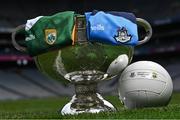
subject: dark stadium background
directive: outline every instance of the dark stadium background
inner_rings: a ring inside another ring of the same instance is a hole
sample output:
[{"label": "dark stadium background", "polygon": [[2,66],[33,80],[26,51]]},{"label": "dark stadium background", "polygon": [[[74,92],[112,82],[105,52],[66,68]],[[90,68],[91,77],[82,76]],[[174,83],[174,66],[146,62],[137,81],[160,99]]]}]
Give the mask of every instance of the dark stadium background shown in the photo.
[{"label": "dark stadium background", "polygon": [[[180,0],[87,0],[89,1],[81,0],[1,0],[0,7],[0,100],[10,99],[31,98],[54,96],[65,95],[73,95],[73,86],[71,85],[66,86],[61,84],[46,77],[39,72],[38,71],[31,57],[25,54],[18,52],[13,46],[11,42],[11,33],[14,28],[19,25],[26,23],[26,20],[42,15],[51,15],[61,11],[72,10],[82,14],[86,11],[98,10],[111,11],[119,11],[132,12],[138,17],[146,19],[152,25],[153,29],[153,35],[151,40],[147,43],[141,46],[135,47],[135,54],[132,62],[143,60],[151,60],[159,63],[165,67],[170,74],[173,80],[174,86],[174,91],[180,91],[180,23]],[[117,80],[113,80],[105,83],[101,83],[100,86],[99,91],[105,94],[117,94],[116,88],[117,86]],[[140,30],[140,35],[144,32]]]}]

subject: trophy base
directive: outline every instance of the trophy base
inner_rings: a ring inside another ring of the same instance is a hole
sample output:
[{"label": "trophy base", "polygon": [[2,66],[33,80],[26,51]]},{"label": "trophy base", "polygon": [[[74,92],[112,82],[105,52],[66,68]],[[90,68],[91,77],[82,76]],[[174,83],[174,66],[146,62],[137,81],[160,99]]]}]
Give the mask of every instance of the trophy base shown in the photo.
[{"label": "trophy base", "polygon": [[71,101],[65,105],[61,112],[62,115],[68,114],[75,115],[73,114],[86,113],[98,113],[104,111],[114,111],[116,110],[112,104],[105,100],[103,98],[100,94],[97,93],[97,86],[98,82],[99,82],[107,77],[107,74],[101,73],[103,72],[96,71],[92,70],[94,71],[83,71],[73,72],[66,75],[65,77],[71,81],[75,86],[75,95],[73,96]]},{"label": "trophy base", "polygon": [[[114,111],[116,110],[114,106],[109,102],[102,98],[102,96],[100,94],[96,93],[96,97],[93,95],[90,97],[91,96],[87,96],[87,100],[88,99],[92,102],[89,102],[85,103],[87,102],[78,103],[83,100],[78,100],[78,99],[75,94],[74,96],[73,96],[71,101],[65,105],[61,111],[62,116],[63,115],[67,115],[67,114],[71,115],[75,115],[81,113],[96,113],[108,111]],[[94,97],[96,98],[94,99],[93,99]],[[92,100],[92,101],[90,100],[91,98]]]}]

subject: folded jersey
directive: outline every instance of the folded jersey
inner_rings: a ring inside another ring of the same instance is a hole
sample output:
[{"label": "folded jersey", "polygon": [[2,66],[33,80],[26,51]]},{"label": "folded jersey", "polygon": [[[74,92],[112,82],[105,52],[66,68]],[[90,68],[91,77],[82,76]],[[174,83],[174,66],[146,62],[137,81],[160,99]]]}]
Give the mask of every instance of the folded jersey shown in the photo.
[{"label": "folded jersey", "polygon": [[[27,47],[27,51],[29,55],[34,56],[56,49],[60,49],[63,47],[70,45],[74,45],[75,37],[75,25],[75,17],[78,15],[71,11],[67,11],[65,12],[61,12],[51,16],[40,16],[33,19],[27,21],[25,28],[25,30],[26,38],[25,43]],[[98,42],[113,45],[136,45],[138,42],[138,34],[137,29],[136,18],[132,13],[122,12],[117,12],[113,11],[109,12],[98,11],[94,11],[92,12],[86,12],[85,15],[86,24],[87,38],[89,42]]]},{"label": "folded jersey", "polygon": [[26,38],[25,42],[27,47],[27,52],[32,56],[38,55],[39,54],[44,53],[52,49],[60,48],[72,44],[72,35],[74,24],[74,17],[75,15],[73,11],[67,11],[65,12],[61,12],[56,14],[52,16],[40,16],[38,17],[27,21],[25,29],[26,33]]},{"label": "folded jersey", "polygon": [[97,42],[114,45],[122,45],[122,44],[126,45],[130,45],[134,46],[137,45],[138,41],[138,33],[137,29],[136,18],[132,13],[122,12],[114,12],[116,11],[108,12],[98,11],[94,11],[92,12],[86,12],[85,14],[87,25],[86,23],[87,33],[87,37],[89,41],[93,42]]}]

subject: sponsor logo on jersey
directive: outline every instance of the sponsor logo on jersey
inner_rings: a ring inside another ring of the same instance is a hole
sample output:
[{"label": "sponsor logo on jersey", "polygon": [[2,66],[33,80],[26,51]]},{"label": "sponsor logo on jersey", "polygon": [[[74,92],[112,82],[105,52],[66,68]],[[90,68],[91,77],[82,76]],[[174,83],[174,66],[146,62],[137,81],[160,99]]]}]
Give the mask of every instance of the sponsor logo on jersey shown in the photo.
[{"label": "sponsor logo on jersey", "polygon": [[30,41],[35,39],[35,36],[31,34],[29,36],[25,38],[25,41]]},{"label": "sponsor logo on jersey", "polygon": [[91,30],[94,31],[104,31],[105,29],[103,25],[101,24],[96,24],[98,25],[91,26]]}]

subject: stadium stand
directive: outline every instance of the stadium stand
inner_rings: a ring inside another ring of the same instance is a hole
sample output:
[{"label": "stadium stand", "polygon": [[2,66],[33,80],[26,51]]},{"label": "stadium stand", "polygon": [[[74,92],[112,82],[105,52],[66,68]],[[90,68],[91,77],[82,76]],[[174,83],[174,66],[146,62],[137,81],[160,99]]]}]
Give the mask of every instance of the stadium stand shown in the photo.
[{"label": "stadium stand", "polygon": [[[52,80],[53,79],[49,78],[38,71],[33,69],[24,69],[26,70],[22,70],[21,74],[19,74],[20,76],[26,78],[24,79],[28,79],[29,82],[31,82],[44,89],[55,94],[56,95],[72,95],[74,93],[73,86],[71,85],[67,86],[60,84],[60,82]],[[37,77],[32,77],[32,76],[36,76]]]},{"label": "stadium stand", "polygon": [[0,100],[10,100],[8,99],[12,100],[21,99],[24,98],[22,96],[17,94],[13,91],[5,87],[0,85]]},{"label": "stadium stand", "polygon": [[47,91],[46,91],[39,87],[34,84],[33,84],[25,79],[21,78],[21,76],[20,76],[14,72],[6,71],[0,71],[0,74],[1,78],[0,83],[1,85],[14,91],[18,94],[22,96],[23,97],[34,97],[38,96],[40,97],[51,96],[54,94],[52,93],[51,93]]},{"label": "stadium stand", "polygon": [[173,81],[174,91],[180,91],[180,85],[179,87],[180,83],[180,64],[179,63],[175,63],[171,65],[169,65],[168,64],[167,69],[171,76]]}]

